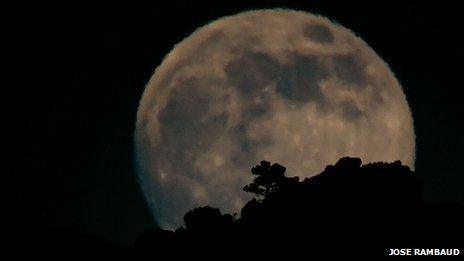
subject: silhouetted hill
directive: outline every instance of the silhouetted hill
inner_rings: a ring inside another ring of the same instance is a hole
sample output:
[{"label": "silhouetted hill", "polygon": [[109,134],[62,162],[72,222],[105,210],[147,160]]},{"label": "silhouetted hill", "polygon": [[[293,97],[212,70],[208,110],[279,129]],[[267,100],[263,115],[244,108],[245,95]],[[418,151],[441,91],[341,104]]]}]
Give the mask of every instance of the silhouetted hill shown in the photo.
[{"label": "silhouetted hill", "polygon": [[416,173],[398,161],[391,163],[380,162],[363,165],[360,159],[344,157],[334,165],[329,165],[318,175],[301,180],[297,177],[287,177],[283,166],[264,161],[252,168],[253,182],[244,187],[244,191],[255,194],[254,198],[243,206],[239,216],[221,213],[219,209],[209,206],[197,207],[184,215],[185,226],[173,231],[156,229],[147,231],[136,240],[134,246],[123,246],[106,239],[65,230],[48,229],[40,226],[26,213],[13,209],[6,210],[14,216],[3,222],[3,237],[9,241],[6,248],[13,252],[33,256],[49,253],[55,256],[94,256],[162,259],[180,257],[199,257],[209,260],[218,260],[234,257],[238,259],[263,258],[280,256],[291,260],[298,255],[309,257],[318,255],[333,256],[385,256],[391,248],[460,248],[464,247],[463,232],[464,209],[462,205],[453,203],[431,204],[423,202],[421,195],[422,185]]},{"label": "silhouetted hill", "polygon": [[180,228],[174,232],[154,231],[140,238],[136,245],[136,249],[142,252],[158,249],[167,253],[176,254],[176,249],[202,249],[210,251],[217,250],[238,253],[247,250],[256,255],[264,256],[296,254],[303,250],[303,254],[310,256],[318,254],[331,255],[369,255],[384,256],[390,248],[413,247],[452,247],[462,243],[463,222],[464,218],[462,205],[444,204],[436,206],[424,203],[421,196],[422,185],[416,173],[398,161],[391,163],[380,162],[363,165],[360,158],[341,158],[335,165],[328,165],[321,174],[300,181],[298,177],[285,177],[285,167],[264,161],[250,170],[255,177],[252,183],[244,187],[244,191],[257,195],[242,208],[240,217],[236,219],[228,214],[221,214],[219,210],[208,206],[194,209],[185,215],[185,227]]}]

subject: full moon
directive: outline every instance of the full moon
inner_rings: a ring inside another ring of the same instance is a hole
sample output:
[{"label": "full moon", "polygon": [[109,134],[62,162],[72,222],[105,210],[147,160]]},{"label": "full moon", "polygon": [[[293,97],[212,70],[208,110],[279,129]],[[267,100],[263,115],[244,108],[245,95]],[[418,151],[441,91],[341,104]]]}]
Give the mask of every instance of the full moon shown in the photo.
[{"label": "full moon", "polygon": [[249,169],[263,159],[286,166],[288,176],[310,177],[319,174],[327,164],[333,164],[343,156],[359,157],[365,162],[400,160],[413,169],[415,158],[415,137],[411,112],[401,86],[388,66],[365,42],[348,29],[323,17],[299,11],[274,9],[250,11],[219,19],[197,30],[174,47],[156,70],[146,86],[138,108],[135,135],[135,147],[137,171],[140,183],[156,221],[164,229],[175,229],[183,224],[183,214],[196,207],[207,205],[220,208],[224,213],[238,213],[251,196],[241,190],[252,178]]}]

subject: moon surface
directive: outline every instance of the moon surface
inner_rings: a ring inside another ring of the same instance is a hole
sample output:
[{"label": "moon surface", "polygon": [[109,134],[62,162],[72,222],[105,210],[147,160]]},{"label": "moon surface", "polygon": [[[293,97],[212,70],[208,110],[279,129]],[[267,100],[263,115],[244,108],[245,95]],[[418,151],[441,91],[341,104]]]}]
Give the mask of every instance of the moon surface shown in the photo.
[{"label": "moon surface", "polygon": [[348,29],[323,17],[299,11],[274,9],[250,11],[219,19],[197,30],[174,47],[156,70],[146,86],[138,109],[135,136],[136,163],[139,180],[156,221],[164,229],[175,229],[183,224],[183,215],[189,210],[202,205],[218,207],[225,213],[238,213],[251,196],[241,190],[253,179],[249,169],[263,159],[287,166],[287,175],[305,177],[316,175],[328,164],[333,164],[342,156],[356,156],[367,162],[400,160],[413,169],[415,157],[415,137],[411,112],[400,84],[386,63],[361,39]]}]

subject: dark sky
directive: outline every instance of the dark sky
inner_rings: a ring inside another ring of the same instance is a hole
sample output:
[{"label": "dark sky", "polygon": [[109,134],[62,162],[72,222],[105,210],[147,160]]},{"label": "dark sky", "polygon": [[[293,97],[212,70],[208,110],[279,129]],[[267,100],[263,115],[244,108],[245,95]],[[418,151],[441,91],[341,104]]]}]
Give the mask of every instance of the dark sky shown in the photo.
[{"label": "dark sky", "polygon": [[6,130],[4,150],[5,154],[3,168],[7,178],[2,190],[12,215],[22,215],[25,220],[34,220],[43,226],[70,229],[103,236],[122,242],[129,242],[143,231],[154,226],[138,186],[133,167],[133,146],[132,139],[138,102],[149,77],[172,47],[199,27],[214,19],[249,9],[272,7],[286,7],[325,15],[357,33],[388,63],[401,82],[412,110],[416,129],[417,154],[416,169],[424,182],[424,198],[430,201],[464,201],[464,159],[462,77],[463,42],[460,38],[463,24],[459,6],[441,1],[434,4],[425,4],[421,1],[402,2],[380,1],[366,5],[331,1],[249,1],[197,5],[196,1],[187,2],[171,1],[167,4],[127,1],[103,5],[83,4],[79,2],[55,4],[23,3],[0,9],[4,62],[8,69],[1,74],[3,119],[2,129]]}]

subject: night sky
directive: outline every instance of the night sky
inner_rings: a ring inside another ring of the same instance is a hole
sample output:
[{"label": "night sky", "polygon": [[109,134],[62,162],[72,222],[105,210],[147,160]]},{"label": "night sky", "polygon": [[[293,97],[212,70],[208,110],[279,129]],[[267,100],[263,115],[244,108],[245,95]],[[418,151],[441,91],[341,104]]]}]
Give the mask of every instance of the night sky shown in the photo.
[{"label": "night sky", "polygon": [[142,232],[155,226],[138,185],[133,162],[133,136],[136,112],[144,86],[155,69],[172,47],[199,27],[220,17],[256,8],[281,7],[302,10],[327,16],[355,32],[373,48],[390,66],[401,82],[413,113],[416,135],[416,169],[424,183],[424,198],[428,201],[464,201],[463,129],[462,72],[463,47],[461,38],[462,26],[460,9],[450,3],[430,4],[414,1],[408,3],[385,1],[367,4],[339,3],[331,1],[257,1],[205,4],[171,1],[167,4],[148,4],[142,1],[127,1],[117,4],[95,5],[82,3],[38,4],[30,5],[25,3],[1,9],[2,42],[6,69],[2,74],[2,109],[4,113],[2,129],[6,130],[3,169],[7,178],[3,185],[9,214],[48,227],[69,229],[102,236],[121,242],[130,242]]}]

